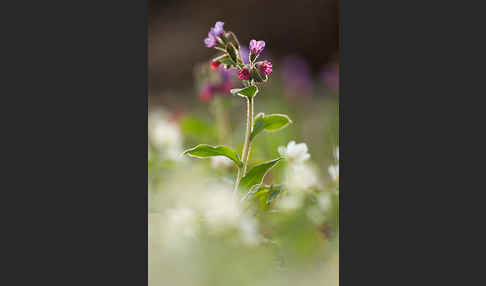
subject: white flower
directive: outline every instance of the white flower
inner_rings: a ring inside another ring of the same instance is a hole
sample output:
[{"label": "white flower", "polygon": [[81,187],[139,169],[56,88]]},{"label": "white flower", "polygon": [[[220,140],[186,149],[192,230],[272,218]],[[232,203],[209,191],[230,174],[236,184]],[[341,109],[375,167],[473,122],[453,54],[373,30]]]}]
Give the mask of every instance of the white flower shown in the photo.
[{"label": "white flower", "polygon": [[249,246],[253,246],[258,244],[260,240],[260,237],[258,231],[258,223],[256,219],[252,217],[248,216],[243,216],[245,217],[242,217],[239,224],[239,228],[241,233],[241,238],[244,243]]},{"label": "white flower", "polygon": [[321,210],[325,212],[329,210],[331,206],[331,198],[329,193],[327,192],[323,192],[319,194],[317,200],[319,206]]},{"label": "white flower", "polygon": [[283,157],[286,158],[289,162],[298,164],[302,163],[310,158],[310,156],[308,153],[308,148],[306,144],[307,143],[304,143],[296,144],[295,141],[290,141],[287,146],[288,147],[282,146],[281,145],[278,149],[279,154]]},{"label": "white flower", "polygon": [[339,165],[330,165],[328,169],[330,175],[333,181],[338,181],[339,177]]},{"label": "white flower", "polygon": [[277,208],[284,211],[292,211],[297,209],[301,207],[303,203],[303,196],[297,193],[298,194],[292,193],[294,194],[289,194],[281,199],[277,202]]},{"label": "white flower", "polygon": [[240,216],[242,211],[233,199],[231,185],[216,183],[207,186],[207,191],[203,192],[201,197],[197,200],[197,206],[203,217],[208,224],[213,230],[218,231],[222,230],[228,227],[234,227],[238,225]]},{"label": "white flower", "polygon": [[180,249],[186,247],[189,242],[194,239],[198,230],[197,215],[195,211],[189,208],[182,207],[167,210],[165,223],[164,230],[164,238],[163,240],[167,247],[172,248]]},{"label": "white flower", "polygon": [[290,191],[301,190],[306,190],[313,187],[319,187],[320,183],[317,171],[315,168],[307,164],[299,164],[295,165],[291,165],[287,167],[285,179],[285,184]]},{"label": "white flower", "polygon": [[211,157],[211,167],[215,169],[226,169],[232,167],[233,163],[234,162],[230,159],[224,156],[215,156]]},{"label": "white flower", "polygon": [[164,112],[160,112],[156,113],[151,113],[149,116],[149,136],[152,143],[158,150],[170,159],[174,160],[178,160],[182,158],[181,152],[183,152],[182,145],[182,136],[180,131],[178,125],[168,120]]}]

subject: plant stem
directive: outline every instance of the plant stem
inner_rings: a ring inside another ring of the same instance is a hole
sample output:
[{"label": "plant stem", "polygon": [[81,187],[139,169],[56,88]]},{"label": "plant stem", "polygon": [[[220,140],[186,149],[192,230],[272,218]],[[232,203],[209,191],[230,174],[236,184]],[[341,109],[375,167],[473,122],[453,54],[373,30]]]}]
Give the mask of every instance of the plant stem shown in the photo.
[{"label": "plant stem", "polygon": [[249,159],[250,149],[250,138],[251,132],[253,128],[253,98],[249,99],[247,97],[247,126],[246,130],[244,147],[242,152],[243,172],[243,177],[246,173],[246,171]]},{"label": "plant stem", "polygon": [[246,98],[247,106],[247,123],[244,144],[241,157],[243,164],[243,168],[238,168],[237,176],[233,192],[233,197],[234,199],[241,179],[246,173],[250,151],[250,137],[253,126],[253,98]]}]

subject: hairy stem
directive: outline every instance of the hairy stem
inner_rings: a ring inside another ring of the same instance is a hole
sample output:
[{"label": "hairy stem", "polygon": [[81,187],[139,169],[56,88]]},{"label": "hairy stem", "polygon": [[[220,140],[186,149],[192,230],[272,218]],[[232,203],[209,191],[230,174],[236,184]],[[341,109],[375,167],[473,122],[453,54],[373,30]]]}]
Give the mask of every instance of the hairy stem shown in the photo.
[{"label": "hairy stem", "polygon": [[241,179],[246,173],[249,158],[250,150],[250,136],[253,126],[253,98],[246,98],[247,106],[247,121],[246,119],[247,124],[246,128],[245,139],[242,154],[241,156],[243,164],[243,168],[238,168],[238,170],[234,188],[233,193],[233,197],[235,196]]}]

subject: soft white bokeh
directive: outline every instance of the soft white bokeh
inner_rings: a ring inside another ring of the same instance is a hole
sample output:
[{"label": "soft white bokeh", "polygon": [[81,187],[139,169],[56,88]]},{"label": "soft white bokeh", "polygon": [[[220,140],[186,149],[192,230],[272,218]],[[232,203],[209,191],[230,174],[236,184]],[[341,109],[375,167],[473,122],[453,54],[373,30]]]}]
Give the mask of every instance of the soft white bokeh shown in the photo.
[{"label": "soft white bokeh", "polygon": [[296,142],[294,141],[290,141],[286,147],[281,145],[278,149],[279,154],[283,157],[287,159],[290,163],[295,164],[299,164],[304,162],[310,158],[310,154],[308,152],[308,148],[306,144],[307,143],[302,143],[296,144]]},{"label": "soft white bokeh", "polygon": [[232,160],[224,156],[214,156],[210,158],[211,162],[211,166],[212,168],[222,170],[227,169],[232,167],[234,163],[233,162]]}]

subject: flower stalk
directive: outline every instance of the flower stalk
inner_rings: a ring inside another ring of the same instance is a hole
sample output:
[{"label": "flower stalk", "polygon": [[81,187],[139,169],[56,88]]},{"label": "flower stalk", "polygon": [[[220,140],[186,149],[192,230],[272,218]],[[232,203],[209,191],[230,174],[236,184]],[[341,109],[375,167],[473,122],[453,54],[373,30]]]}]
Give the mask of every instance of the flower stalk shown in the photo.
[{"label": "flower stalk", "polygon": [[243,167],[238,169],[237,175],[233,192],[233,198],[236,194],[241,178],[246,174],[246,170],[248,165],[250,150],[251,149],[250,142],[250,136],[252,131],[253,125],[253,114],[254,98],[250,98],[246,97],[245,99],[247,104],[246,129],[244,143],[241,157],[243,163]]}]

